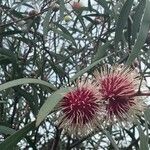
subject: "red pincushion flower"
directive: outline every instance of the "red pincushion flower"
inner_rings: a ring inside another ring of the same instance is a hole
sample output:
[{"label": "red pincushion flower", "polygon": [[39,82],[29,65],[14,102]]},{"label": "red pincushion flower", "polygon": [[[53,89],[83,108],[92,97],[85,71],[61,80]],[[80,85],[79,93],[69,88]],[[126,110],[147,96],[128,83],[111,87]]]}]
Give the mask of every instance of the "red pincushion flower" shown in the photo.
[{"label": "red pincushion flower", "polygon": [[104,70],[103,73],[100,73],[96,74],[96,79],[98,83],[99,87],[99,91],[101,96],[101,100],[105,103],[106,107],[106,109],[105,107],[107,113],[106,118],[111,120],[119,119],[121,120],[133,117],[138,112],[142,110],[142,105],[140,101],[135,97],[134,96],[138,89],[137,82],[138,84],[137,74],[129,69],[126,69],[123,67],[118,66],[120,67],[115,67],[111,70]]},{"label": "red pincushion flower", "polygon": [[76,88],[65,95],[65,96],[60,103],[60,107],[62,114],[60,121],[60,126],[68,131],[73,134],[77,134],[84,135],[88,133],[95,127],[99,120],[102,113],[102,109],[100,112],[100,107],[101,105],[98,100],[97,97],[99,97],[98,94],[97,86],[94,85],[94,84],[79,82]]}]

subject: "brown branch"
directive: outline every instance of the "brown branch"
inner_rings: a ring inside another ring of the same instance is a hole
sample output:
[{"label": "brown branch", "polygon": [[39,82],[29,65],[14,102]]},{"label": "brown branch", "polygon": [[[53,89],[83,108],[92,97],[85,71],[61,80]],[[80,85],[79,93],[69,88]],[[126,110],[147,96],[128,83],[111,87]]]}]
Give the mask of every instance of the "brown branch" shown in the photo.
[{"label": "brown branch", "polygon": [[150,96],[150,92],[143,92],[139,91],[134,94],[128,97],[142,96]]},{"label": "brown branch", "polygon": [[[38,13],[35,13],[35,14],[31,16],[27,16],[23,18],[19,19],[15,21],[13,21],[9,23],[0,25],[0,29],[1,28],[12,25],[15,23],[16,23],[20,22],[24,20],[25,21],[30,19],[34,19],[32,18],[39,16],[50,9],[47,8]],[[2,7],[2,6],[1,5],[1,7]]]},{"label": "brown branch", "polygon": [[59,148],[60,134],[61,136],[62,129],[59,129],[57,126],[56,129],[56,135],[54,140],[53,141],[53,142],[51,150],[58,150]]},{"label": "brown branch", "polygon": [[67,149],[70,150],[83,142],[89,138],[96,134],[96,132],[92,131],[94,132],[92,132],[86,136],[79,140],[78,140],[71,144],[69,148]]}]

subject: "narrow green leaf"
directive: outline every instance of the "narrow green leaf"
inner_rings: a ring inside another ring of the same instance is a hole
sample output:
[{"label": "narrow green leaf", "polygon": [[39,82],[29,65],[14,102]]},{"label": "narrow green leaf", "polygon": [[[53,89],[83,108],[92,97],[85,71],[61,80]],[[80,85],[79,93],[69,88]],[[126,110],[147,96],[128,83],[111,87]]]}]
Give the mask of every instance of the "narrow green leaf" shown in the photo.
[{"label": "narrow green leaf", "polygon": [[1,126],[0,124],[0,134],[10,135],[16,132],[14,129],[4,126]]},{"label": "narrow green leaf", "polygon": [[89,34],[86,26],[84,20],[83,16],[79,15],[77,16],[77,20],[78,18],[82,26],[84,31],[83,31],[85,35],[89,36],[87,35]]},{"label": "narrow green leaf", "polygon": [[52,13],[51,9],[49,9],[44,19],[43,24],[43,35],[46,36],[47,36],[47,35],[49,28],[49,23],[50,17]]},{"label": "narrow green leaf", "polygon": [[71,83],[73,81],[82,75],[86,72],[88,71],[98,64],[103,60],[101,59],[99,60],[98,60],[94,62],[87,67],[83,69],[74,75],[70,80]]},{"label": "narrow green leaf", "polygon": [[108,6],[108,2],[107,4],[106,0],[96,0],[96,2],[97,2],[104,8],[106,12],[110,14],[111,12],[111,11]]},{"label": "narrow green leaf", "polygon": [[144,133],[141,127],[140,123],[138,123],[138,128],[140,139],[140,150],[149,150],[148,145],[148,139],[146,138],[148,138]]},{"label": "narrow green leaf", "polygon": [[[10,9],[6,11],[10,12],[14,17],[19,18],[24,18],[24,16],[22,15],[23,14],[13,9]],[[7,6],[5,5],[1,6],[7,9]]]},{"label": "narrow green leaf", "polygon": [[132,36],[132,43],[134,43],[137,36],[138,31],[139,31],[141,19],[142,19],[143,14],[146,1],[145,0],[141,0],[136,9],[135,10],[135,14],[133,16],[132,33],[131,32]]},{"label": "narrow green leaf", "polygon": [[146,117],[146,118],[150,125],[150,109],[148,108],[147,108],[144,113]]},{"label": "narrow green leaf", "polygon": [[27,2],[31,1],[29,0],[24,0],[20,2],[16,5],[9,10],[11,10],[15,9],[19,7]]},{"label": "narrow green leaf", "polygon": [[7,30],[9,31],[1,32],[0,36],[5,36],[3,37],[10,36],[11,36],[15,34],[19,34],[23,33],[23,31],[17,30]]},{"label": "narrow green leaf", "polygon": [[55,92],[49,97],[48,98],[43,105],[40,110],[38,114],[36,122],[36,126],[38,126],[45,118],[53,109],[57,104],[64,96],[69,90],[71,88],[62,88],[60,89]]},{"label": "narrow green leaf", "polygon": [[91,12],[93,10],[91,2],[91,0],[88,0],[88,8]]},{"label": "narrow green leaf", "polygon": [[70,30],[68,30],[60,24],[59,25],[56,21],[56,23],[54,23],[56,27],[61,29],[62,31],[70,36],[72,36],[69,31]]},{"label": "narrow green leaf", "polygon": [[149,145],[148,146],[149,143],[149,133],[148,120],[146,114],[145,116],[145,111],[144,113],[145,123],[146,135],[145,134],[146,138],[147,148]]},{"label": "narrow green leaf", "polygon": [[37,115],[38,109],[37,110],[38,106],[35,105],[35,101],[39,99],[37,99],[35,100],[34,96],[32,94],[28,93],[24,90],[20,88],[18,88],[16,89],[19,95],[24,97],[28,103],[35,117]]},{"label": "narrow green leaf", "polygon": [[[36,9],[35,8],[32,3],[31,5],[27,3],[23,3],[22,5],[28,7],[32,9]],[[29,0],[29,1],[30,1],[31,0]]]},{"label": "narrow green leaf", "polygon": [[49,60],[49,62],[52,68],[55,72],[57,74],[61,77],[66,77],[67,75],[67,74],[63,68],[62,69],[61,65],[57,64],[56,66],[54,62],[53,64],[53,62]]},{"label": "narrow green leaf", "polygon": [[21,129],[17,131],[6,139],[6,140],[1,143],[0,144],[0,149],[3,150],[9,150],[14,148],[12,147],[15,147],[18,142],[25,137],[27,133],[33,129],[34,129],[35,125],[35,121],[33,122],[32,122],[27,125]]},{"label": "narrow green leaf", "polygon": [[60,20],[63,20],[64,16],[65,8],[65,4],[64,0],[57,0],[59,1],[60,9]]},{"label": "narrow green leaf", "polygon": [[11,61],[15,66],[17,62],[16,61],[16,56],[15,55],[11,50],[3,48],[0,48],[0,60],[4,58],[9,60],[10,61]]},{"label": "narrow green leaf", "polygon": [[148,0],[146,0],[146,4],[145,7],[146,7],[144,12],[144,16],[143,17],[142,22],[138,36],[137,40],[131,52],[131,54],[130,54],[128,59],[126,63],[128,65],[130,65],[138,55],[141,49],[144,44],[149,30],[150,20],[150,10],[149,12],[150,8],[150,1]]},{"label": "narrow green leaf", "polygon": [[58,34],[64,38],[65,39],[69,41],[75,46],[76,46],[76,44],[74,38],[68,34],[67,34],[64,32],[56,28],[52,28],[54,27],[50,28],[52,31]]},{"label": "narrow green leaf", "polygon": [[118,46],[119,41],[122,39],[123,30],[127,22],[128,17],[131,9],[132,7],[133,1],[135,0],[127,0],[122,8],[119,16],[117,22],[115,34],[115,42],[114,40],[116,49]]},{"label": "narrow green leaf", "polygon": [[108,131],[104,130],[103,131],[106,135],[108,139],[109,139],[115,150],[119,150],[119,149],[116,143],[111,135]]},{"label": "narrow green leaf", "polygon": [[[56,23],[54,23],[58,29],[59,28],[60,28],[64,34],[68,35],[68,40],[70,38],[73,44],[76,46],[76,44],[75,40],[72,36],[70,32],[64,27],[60,24]],[[63,36],[63,35],[62,34],[62,36]]]},{"label": "narrow green leaf", "polygon": [[97,51],[93,60],[95,61],[100,59],[105,56],[106,52],[106,51],[110,46],[111,45],[110,42],[108,42],[106,43],[101,46],[99,46]]},{"label": "narrow green leaf", "polygon": [[0,65],[3,64],[8,65],[6,64],[12,63],[13,67],[14,70],[17,71],[19,70],[16,57],[14,53],[12,53],[14,52],[10,50],[5,48],[0,48]]},{"label": "narrow green leaf", "polygon": [[93,68],[94,67],[102,61],[107,58],[113,55],[115,53],[113,53],[100,59],[94,62],[85,68],[81,70],[73,76],[70,80],[71,83],[73,81],[82,75],[86,72]]},{"label": "narrow green leaf", "polygon": [[[70,80],[70,82],[72,82],[85,73],[97,65],[102,61],[107,58],[113,55],[114,53],[111,54],[106,56],[94,62],[85,68],[81,70],[73,76]],[[119,52],[119,51],[118,50],[118,52]]]},{"label": "narrow green leaf", "polygon": [[20,41],[21,41],[26,44],[29,45],[37,46],[37,42],[36,44],[37,40],[33,39],[35,40],[33,40],[23,37],[14,37],[17,39]]},{"label": "narrow green leaf", "polygon": [[8,82],[0,85],[0,91],[5,90],[9,88],[11,88],[19,85],[32,83],[33,84],[40,84],[45,86],[49,88],[53,91],[54,91],[58,88],[54,87],[51,83],[46,82],[42,80],[29,78],[21,78],[23,79],[19,79],[11,81]]}]

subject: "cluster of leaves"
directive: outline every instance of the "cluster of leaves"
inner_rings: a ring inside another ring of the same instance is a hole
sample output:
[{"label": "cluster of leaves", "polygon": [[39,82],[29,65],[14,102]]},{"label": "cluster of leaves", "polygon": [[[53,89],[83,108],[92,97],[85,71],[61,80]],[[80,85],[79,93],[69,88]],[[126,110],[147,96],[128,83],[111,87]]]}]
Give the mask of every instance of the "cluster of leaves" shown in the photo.
[{"label": "cluster of leaves", "polygon": [[[150,122],[149,115],[149,110],[146,110],[143,117],[139,118],[137,125],[131,124],[122,128],[118,126],[109,126],[103,131],[98,131],[81,138],[73,137],[61,131],[55,122],[57,121],[57,112],[53,111],[54,108],[63,95],[59,93],[65,93],[69,90],[62,87],[73,82],[85,73],[90,76],[92,70],[105,64],[113,65],[123,63],[130,66],[134,69],[138,69],[141,77],[141,83],[144,79],[148,90],[150,88],[148,84],[150,62],[149,59],[149,50],[150,38],[148,33],[150,22],[150,0],[88,0],[86,5],[84,2],[81,9],[74,9],[71,7],[72,1],[57,0],[57,1],[48,0],[34,1],[24,0],[17,2],[14,0],[1,0],[0,3],[0,94],[0,150],[15,149],[51,149],[117,149],[141,149],[148,150]],[[56,2],[58,7],[54,9]]]}]

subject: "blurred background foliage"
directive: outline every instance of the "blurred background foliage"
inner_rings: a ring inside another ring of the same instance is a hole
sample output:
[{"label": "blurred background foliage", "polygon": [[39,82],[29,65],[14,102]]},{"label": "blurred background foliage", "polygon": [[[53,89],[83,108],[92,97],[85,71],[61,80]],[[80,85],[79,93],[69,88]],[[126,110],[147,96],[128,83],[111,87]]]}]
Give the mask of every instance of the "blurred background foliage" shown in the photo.
[{"label": "blurred background foliage", "polygon": [[61,131],[57,126],[57,113],[53,111],[54,107],[61,98],[58,93],[67,91],[67,89],[56,90],[59,88],[73,83],[76,79],[84,74],[90,75],[94,68],[107,64],[110,66],[117,64],[125,64],[139,71],[141,78],[141,82],[145,82],[145,86],[149,91],[150,87],[149,81],[150,73],[150,50],[150,35],[149,31],[150,17],[150,0],[87,0],[79,1],[79,5],[73,5],[74,1],[70,0],[0,0],[0,93],[0,150],[12,149],[41,150],[57,150],[55,149],[70,150],[72,149],[77,150],[108,150],[119,149],[124,150],[139,149],[144,150],[149,149],[150,115],[149,109],[147,109],[142,117],[138,119],[138,124],[128,124],[120,128],[120,126],[108,126],[104,132],[100,130],[96,132],[80,138],[73,137]]}]

